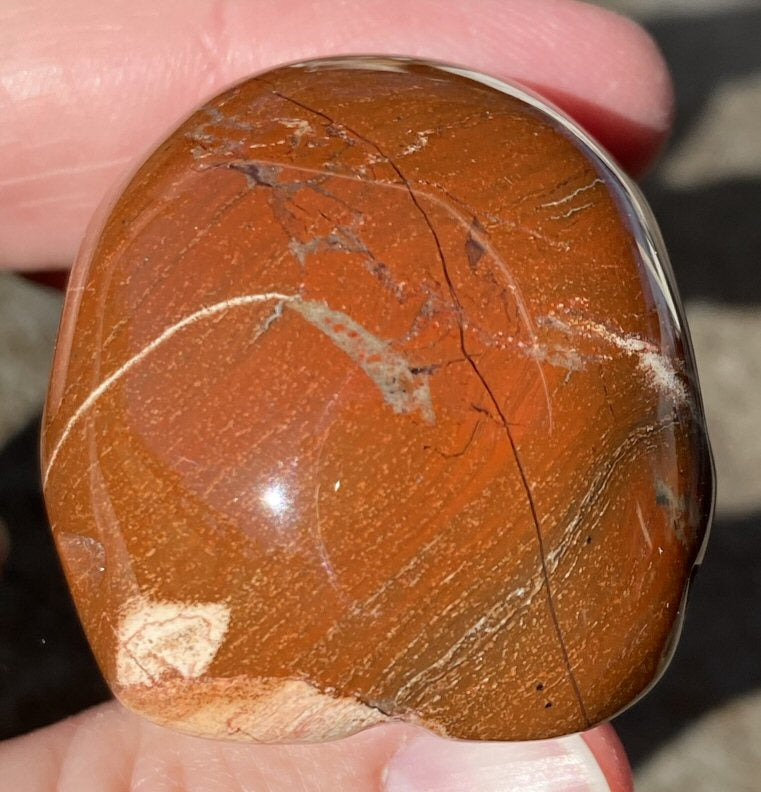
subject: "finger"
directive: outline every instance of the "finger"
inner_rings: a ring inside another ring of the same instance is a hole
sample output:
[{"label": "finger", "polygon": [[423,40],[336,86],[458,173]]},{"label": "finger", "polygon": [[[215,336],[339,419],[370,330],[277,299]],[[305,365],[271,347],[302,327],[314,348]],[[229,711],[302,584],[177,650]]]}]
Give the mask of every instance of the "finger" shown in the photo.
[{"label": "finger", "polygon": [[379,727],[344,740],[319,745],[269,746],[196,739],[163,729],[133,715],[113,702],[48,728],[0,745],[0,764],[3,768],[3,783],[16,792],[110,792],[118,790],[150,790],[154,792],[224,792],[240,789],[263,790],[270,792],[334,792],[341,789],[368,792],[558,792],[631,792],[627,763],[610,727],[602,727],[582,736],[528,743],[474,743],[446,741],[414,728],[400,725]]},{"label": "finger", "polygon": [[0,10],[0,120],[0,266],[24,268],[64,267],[72,261],[87,221],[110,184],[121,178],[156,139],[207,97],[244,76],[279,63],[321,55],[362,52],[400,54],[450,61],[531,85],[575,115],[630,169],[642,168],[655,151],[669,126],[671,95],[668,73],[652,40],[632,22],[599,8],[567,0],[366,0],[360,5],[347,0],[325,4],[307,0],[274,3],[263,0],[216,2],[212,0],[114,0],[106,4],[99,0],[7,0]]}]

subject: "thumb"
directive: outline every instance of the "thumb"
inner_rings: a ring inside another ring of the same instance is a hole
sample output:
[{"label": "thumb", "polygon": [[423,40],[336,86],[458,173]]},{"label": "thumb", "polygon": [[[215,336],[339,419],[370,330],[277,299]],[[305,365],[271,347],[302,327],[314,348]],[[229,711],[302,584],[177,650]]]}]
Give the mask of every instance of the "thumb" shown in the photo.
[{"label": "thumb", "polygon": [[585,733],[549,740],[516,743],[460,742],[446,740],[424,733],[412,740],[395,754],[386,769],[383,789],[389,792],[505,792],[513,790],[528,792],[629,792],[633,789],[629,767],[621,745],[612,728],[606,725]]},{"label": "thumb", "polygon": [[610,726],[599,727],[586,733],[552,740],[518,743],[482,743],[449,741],[401,724],[379,726],[343,740],[320,744],[296,745],[267,745],[206,740],[176,733],[152,724],[111,702],[54,725],[0,745],[1,789],[16,792],[148,792],[231,792],[244,789],[255,792],[475,792],[632,792],[629,769],[621,747]]}]

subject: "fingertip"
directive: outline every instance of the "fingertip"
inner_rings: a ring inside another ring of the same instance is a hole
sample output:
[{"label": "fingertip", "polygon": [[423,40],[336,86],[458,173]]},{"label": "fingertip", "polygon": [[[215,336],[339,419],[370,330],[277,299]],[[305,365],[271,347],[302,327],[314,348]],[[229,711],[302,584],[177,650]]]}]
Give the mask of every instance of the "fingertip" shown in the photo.
[{"label": "fingertip", "polygon": [[576,0],[557,0],[556,16],[567,45],[557,44],[553,49],[557,63],[543,72],[537,70],[538,78],[528,77],[527,84],[562,108],[610,151],[626,170],[636,176],[641,175],[657,156],[670,132],[674,110],[674,87],[666,59],[652,35],[637,22],[616,12]]},{"label": "fingertip", "polygon": [[[674,99],[673,84],[668,66],[662,51],[651,33],[636,21],[615,11],[572,0],[575,6],[586,6],[586,12],[579,12],[578,17],[580,24],[593,12],[598,18],[598,37],[600,45],[607,50],[606,57],[597,65],[603,79],[600,85],[600,99],[614,101],[625,97],[627,106],[623,109],[631,119],[657,132],[664,133],[668,131],[672,119]],[[625,73],[626,81],[621,80]]]},{"label": "fingertip", "polygon": [[554,739],[523,742],[475,742],[448,740],[423,732],[401,745],[388,764],[382,778],[384,792],[473,792],[500,792],[514,789],[523,792],[571,791],[576,792],[633,792],[624,753],[619,754],[615,736],[595,729],[590,737],[575,735]]},{"label": "fingertip", "polygon": [[0,156],[0,265],[27,269],[69,265],[89,217],[109,186],[166,130],[205,97],[248,74],[294,59],[362,52],[397,54],[450,62],[527,85],[560,106],[599,140],[631,174],[642,173],[668,136],[673,108],[673,89],[664,58],[651,36],[636,23],[611,11],[575,0],[382,0],[366,0],[358,14],[348,1],[321,6],[310,0],[293,0],[283,9],[264,2],[235,3],[134,0],[112,4],[89,0],[61,5],[53,0],[12,0],[4,17],[5,56],[0,68],[0,79],[8,89],[0,98],[0,116],[6,116]]},{"label": "fingertip", "polygon": [[[655,159],[669,136],[674,119],[675,97],[673,79],[666,59],[660,47],[650,32],[632,19],[606,9],[600,9],[617,31],[615,41],[620,62],[628,72],[628,82],[624,97],[627,101],[626,114],[631,123],[629,131],[611,126],[609,131],[616,142],[617,156],[634,176],[640,176]],[[590,119],[593,135],[595,122]]]}]

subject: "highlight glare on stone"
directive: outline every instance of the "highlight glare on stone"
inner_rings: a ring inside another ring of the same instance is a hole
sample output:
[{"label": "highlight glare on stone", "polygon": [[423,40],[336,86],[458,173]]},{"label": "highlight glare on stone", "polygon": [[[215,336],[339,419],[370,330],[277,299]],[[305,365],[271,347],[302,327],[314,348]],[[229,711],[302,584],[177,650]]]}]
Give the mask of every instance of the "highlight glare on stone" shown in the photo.
[{"label": "highlight glare on stone", "polygon": [[602,152],[556,112],[518,90],[461,71],[397,59],[343,59],[282,68],[242,83],[198,110],[150,156],[90,234],[71,277],[44,422],[43,473],[51,523],[79,613],[104,674],[122,703],[158,722],[203,735],[274,741],[320,740],[346,735],[379,722],[402,718],[454,737],[497,740],[539,738],[579,730],[617,713],[657,678],[673,641],[689,576],[702,547],[712,499],[710,459],[689,343],[662,249],[636,193]]}]

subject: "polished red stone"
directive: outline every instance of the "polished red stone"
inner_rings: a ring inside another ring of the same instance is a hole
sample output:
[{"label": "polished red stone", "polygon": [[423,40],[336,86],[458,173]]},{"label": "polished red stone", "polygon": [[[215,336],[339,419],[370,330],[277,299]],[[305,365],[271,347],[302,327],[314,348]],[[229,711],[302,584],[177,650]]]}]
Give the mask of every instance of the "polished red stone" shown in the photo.
[{"label": "polished red stone", "polygon": [[353,60],[284,68],[242,83],[200,109],[151,155],[93,230],[72,273],[47,407],[43,447],[45,492],[56,540],[89,640],[115,693],[126,705],[156,721],[201,734],[269,740],[309,740],[339,736],[388,719],[410,720],[459,738],[532,739],[578,730],[613,715],[646,688],[660,671],[677,625],[687,579],[702,545],[711,501],[710,463],[686,330],[631,190],[608,162],[551,111],[466,75],[415,63]]}]

